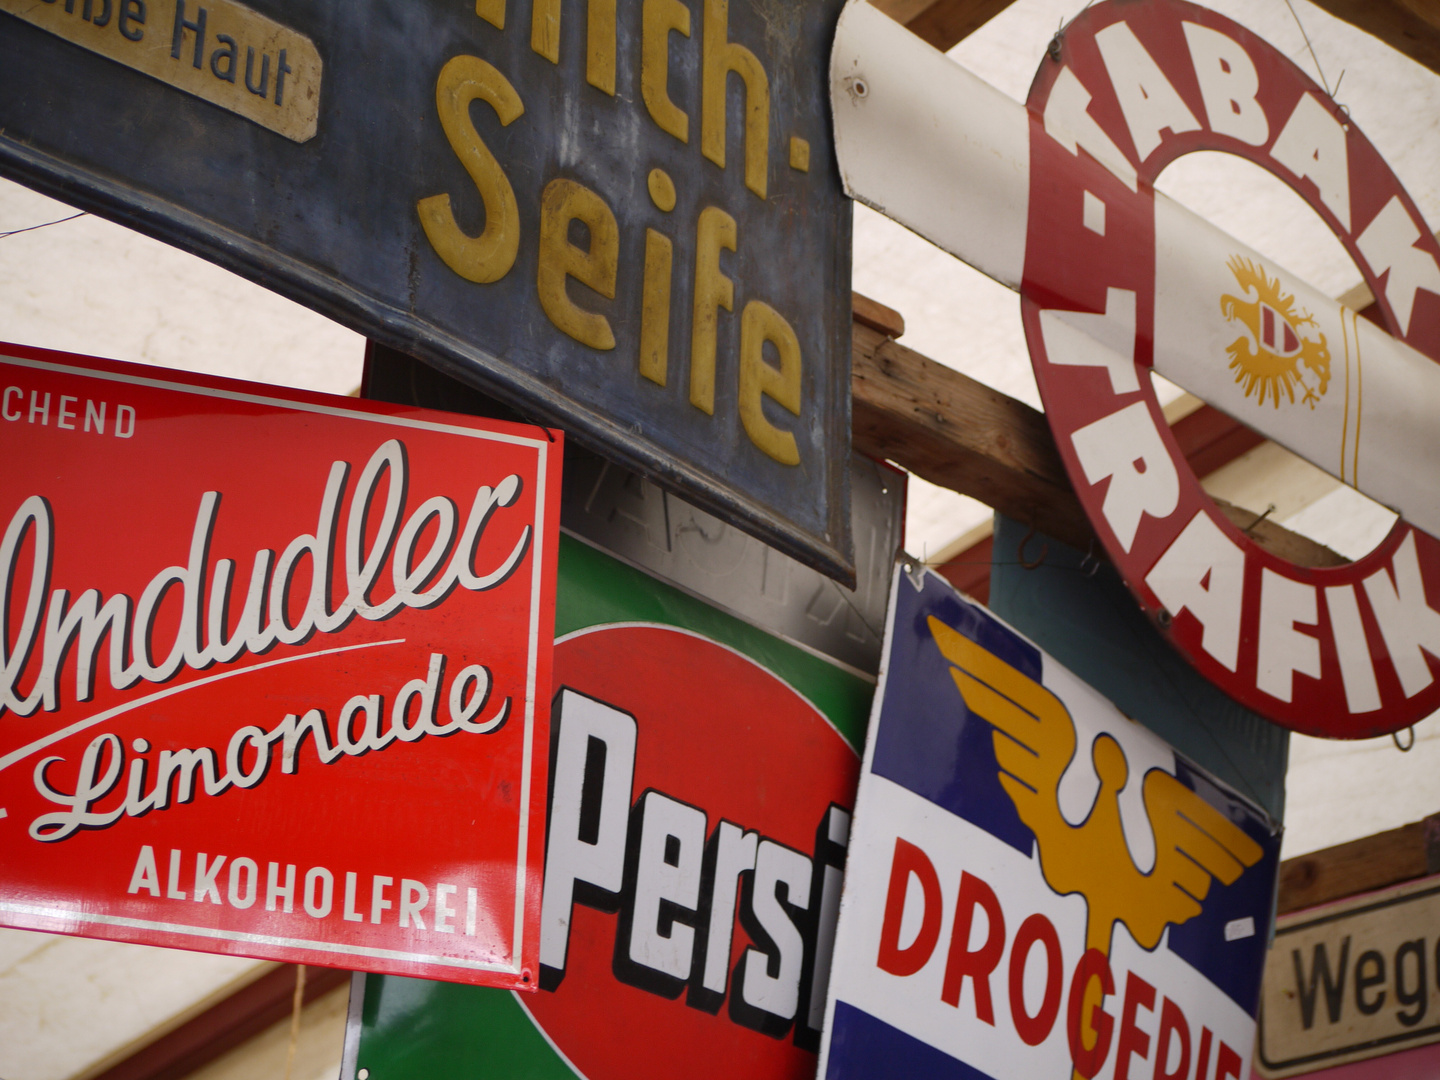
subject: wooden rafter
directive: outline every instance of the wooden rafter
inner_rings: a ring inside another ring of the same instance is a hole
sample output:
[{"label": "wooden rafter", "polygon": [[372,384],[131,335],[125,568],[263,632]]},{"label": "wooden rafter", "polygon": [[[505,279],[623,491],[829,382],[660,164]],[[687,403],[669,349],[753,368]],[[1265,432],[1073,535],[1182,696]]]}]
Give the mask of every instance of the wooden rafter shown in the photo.
[{"label": "wooden rafter", "polygon": [[[92,1080],[180,1080],[290,1015],[296,978],[296,965],[282,964],[177,1028],[161,1035]],[[302,1001],[306,1005],[344,984],[351,976],[348,971],[308,966]]]},{"label": "wooden rafter", "polygon": [[[1421,65],[1440,74],[1440,6],[1410,0],[1313,0],[1320,8],[1370,34]],[[882,11],[940,50],[947,51],[1007,7],[1013,0],[870,0]]]},{"label": "wooden rafter", "polygon": [[1278,913],[1283,914],[1440,872],[1440,814],[1435,814],[1422,821],[1284,861],[1280,867]]},{"label": "wooden rafter", "polygon": [[[899,344],[878,330],[857,320],[853,330],[852,382],[854,447],[863,453],[890,460],[929,481],[975,498],[1003,513],[1082,550],[1093,546],[1094,532],[1070,482],[1043,414],[1031,407]],[[1347,561],[1332,550],[1265,520],[1258,520],[1253,512],[1221,503],[1220,507],[1233,522],[1267,550],[1304,566],[1335,566]]]},{"label": "wooden rafter", "polygon": [[941,51],[947,51],[1011,4],[1012,0],[872,0],[875,6]]},{"label": "wooden rafter", "polygon": [[1370,34],[1434,72],[1440,73],[1440,9],[1432,3],[1417,3],[1412,0],[1313,0],[1320,8]]}]

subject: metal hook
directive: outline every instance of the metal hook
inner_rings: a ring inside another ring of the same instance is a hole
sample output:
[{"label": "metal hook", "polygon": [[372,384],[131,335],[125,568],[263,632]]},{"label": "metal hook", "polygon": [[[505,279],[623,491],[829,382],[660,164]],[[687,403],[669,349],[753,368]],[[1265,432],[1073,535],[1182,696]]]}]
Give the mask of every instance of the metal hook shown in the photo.
[{"label": "metal hook", "polygon": [[1062,17],[1058,28],[1047,47],[1047,54],[1052,61],[1058,63],[1061,58],[1061,52],[1064,36],[1067,28],[1072,23],[1091,6],[1094,0],[1087,0],[1083,8],[1076,15],[1067,21]]},{"label": "metal hook", "polygon": [[1037,532],[1036,527],[1032,524],[1026,536],[1022,539],[1017,547],[1017,562],[1024,568],[1028,570],[1034,570],[1043,565],[1048,555],[1048,542],[1044,543],[1039,558],[1032,562],[1027,561],[1024,555],[1024,548]]},{"label": "metal hook", "polygon": [[1252,531],[1268,518],[1277,508],[1276,504],[1270,503],[1265,511],[1257,516],[1243,531],[1248,535],[1252,535]]},{"label": "metal hook", "polygon": [[[906,555],[901,559],[901,570],[916,592],[922,592],[924,587],[926,570],[924,564]],[[877,633],[877,637],[882,636]]]},{"label": "metal hook", "polygon": [[553,444],[556,440],[554,435],[549,427],[544,425],[522,413],[521,418],[532,426],[539,427],[545,434],[549,442]]},{"label": "metal hook", "polygon": [[1408,728],[1410,737],[1408,744],[1402,744],[1399,735],[1399,731],[1391,732],[1392,739],[1398,749],[1402,752],[1408,752],[1413,749],[1415,742],[1415,735],[1413,725]]},{"label": "metal hook", "polygon": [[1101,560],[1094,554],[1094,539],[1092,538],[1088,544],[1086,553],[1080,564],[1080,569],[1088,579],[1095,577],[1101,565]]}]

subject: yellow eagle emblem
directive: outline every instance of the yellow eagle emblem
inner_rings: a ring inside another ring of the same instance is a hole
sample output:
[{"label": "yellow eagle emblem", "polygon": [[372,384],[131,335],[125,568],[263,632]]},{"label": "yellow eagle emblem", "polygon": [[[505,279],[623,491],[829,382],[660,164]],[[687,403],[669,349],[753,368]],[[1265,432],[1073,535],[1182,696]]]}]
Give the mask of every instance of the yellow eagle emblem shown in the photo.
[{"label": "yellow eagle emblem", "polygon": [[[1086,820],[1072,825],[1060,812],[1058,794],[1061,779],[1080,750],[1075,724],[1066,706],[1051,690],[932,616],[927,624],[968,709],[991,725],[1000,781],[1022,820],[1034,833],[1041,871],[1047,884],[1061,895],[1080,893],[1087,906],[1086,947],[1109,957],[1116,923],[1123,923],[1141,949],[1154,950],[1168,925],[1179,925],[1199,914],[1214,878],[1228,886],[1262,858],[1263,848],[1234,823],[1168,772],[1152,768],[1139,780],[1156,850],[1154,866],[1146,873],[1134,863],[1122,826],[1118,796],[1130,781],[1128,760],[1118,742],[1109,734],[1098,735],[1089,750],[1101,785]],[[1102,1036],[1093,1019],[1104,995],[1102,982],[1087,981],[1081,1001],[1081,1045],[1088,1053],[1101,1046]],[[1077,1065],[1072,1080],[1084,1076]]]},{"label": "yellow eagle emblem", "polygon": [[[1226,347],[1237,384],[1242,384],[1247,397],[1254,394],[1262,406],[1268,398],[1277,409],[1283,392],[1291,404],[1295,403],[1297,386],[1302,392],[1302,401],[1313,409],[1328,387],[1331,359],[1324,334],[1318,332],[1318,325],[1309,312],[1296,306],[1294,296],[1282,293],[1278,278],[1270,279],[1263,268],[1248,259],[1235,256],[1227,264],[1244,295],[1224,294],[1220,300],[1221,311],[1230,321],[1239,321],[1247,331]],[[1307,328],[1315,334],[1307,338]]]},{"label": "yellow eagle emblem", "polygon": [[1076,826],[1063,819],[1058,803],[1058,785],[1078,752],[1076,727],[1067,707],[1051,690],[932,616],[927,625],[968,708],[992,726],[1000,782],[1036,838],[1041,869],[1046,882],[1060,895],[1080,893],[1087,901],[1086,947],[1109,955],[1115,923],[1123,922],[1140,948],[1155,949],[1167,925],[1179,925],[1199,914],[1214,878],[1228,885],[1261,859],[1264,850],[1238,826],[1172,775],[1155,768],[1139,779],[1156,848],[1155,865],[1143,873],[1132,860],[1121,823],[1118,795],[1130,780],[1125,752],[1113,737],[1101,733],[1090,748],[1101,786],[1087,819]]}]

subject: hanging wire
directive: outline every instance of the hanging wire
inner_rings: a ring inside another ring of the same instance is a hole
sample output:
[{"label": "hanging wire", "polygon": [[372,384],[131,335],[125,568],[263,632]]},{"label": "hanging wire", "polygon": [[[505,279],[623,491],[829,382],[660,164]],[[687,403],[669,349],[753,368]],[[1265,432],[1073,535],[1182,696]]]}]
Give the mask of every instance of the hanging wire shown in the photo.
[{"label": "hanging wire", "polygon": [[1268,519],[1271,514],[1276,511],[1277,507],[1273,502],[1268,505],[1266,510],[1260,514],[1243,530],[1247,535],[1251,535],[1253,530]]},{"label": "hanging wire", "polygon": [[1048,541],[1044,542],[1039,557],[1032,561],[1025,558],[1025,549],[1030,540],[1037,535],[1037,528],[1032,524],[1028,532],[1021,540],[1017,546],[1016,557],[1019,565],[1028,570],[1035,570],[1044,564],[1049,553]]},{"label": "hanging wire", "polygon": [[288,1046],[283,1080],[291,1080],[293,1066],[298,1042],[306,978],[306,966],[300,963],[296,968],[296,977],[292,1003],[292,1012]]},{"label": "hanging wire", "polygon": [[[1317,70],[1320,80],[1328,95],[1333,99],[1334,93],[1330,89],[1317,55],[1305,29],[1295,9],[1291,0],[1285,0],[1286,5],[1289,9],[1300,31]],[[1337,80],[1336,91],[1338,91],[1339,84]]]},{"label": "hanging wire", "polygon": [[81,211],[66,217],[23,228],[0,232],[0,239],[27,232],[74,220],[79,217],[86,216],[88,212]]},{"label": "hanging wire", "polygon": [[532,418],[526,414],[517,410],[522,419],[527,423],[534,427],[539,427],[545,434],[549,442],[553,444],[556,441],[553,433],[549,427]]},{"label": "hanging wire", "polygon": [[1399,731],[1391,732],[1392,739],[1400,752],[1408,752],[1412,750],[1415,744],[1415,734],[1413,724],[1407,729],[1410,735],[1408,743],[1402,743],[1400,739]]}]

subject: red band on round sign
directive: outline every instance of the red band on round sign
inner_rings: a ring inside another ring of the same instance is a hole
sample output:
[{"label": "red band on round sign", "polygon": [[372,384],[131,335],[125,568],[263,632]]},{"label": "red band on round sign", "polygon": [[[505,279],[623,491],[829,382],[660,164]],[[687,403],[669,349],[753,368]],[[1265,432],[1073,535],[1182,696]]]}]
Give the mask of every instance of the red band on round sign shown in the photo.
[{"label": "red band on round sign", "polygon": [[854,751],[807,700],[756,662],[693,633],[658,625],[617,625],[585,630],[556,644],[552,794],[548,828],[541,990],[521,1002],[566,1060],[587,1080],[624,1080],[637,1075],[709,1077],[759,1076],[804,1078],[814,1075],[828,964],[815,965],[817,927],[823,916],[833,919],[859,764]]},{"label": "red band on round sign", "polygon": [[[1440,357],[1440,296],[1423,288],[1387,292],[1377,245],[1393,234],[1416,235],[1404,259],[1440,261],[1440,247],[1386,163],[1341,108],[1275,48],[1224,16],[1178,0],[1095,5],[1067,26],[1038,72],[1029,96],[1031,185],[1022,311],[1037,382],[1067,471],[1107,551],[1141,605],[1197,669],[1247,707],[1295,731],[1354,739],[1400,730],[1440,708],[1440,542],[1401,520],[1368,557],[1336,568],[1304,568],[1263,550],[1229,520],[1203,491],[1164,419],[1147,371],[1164,355],[1170,376],[1228,388],[1226,410],[1244,422],[1247,409],[1264,409],[1295,428],[1332,416],[1338,433],[1336,476],[1353,483],[1360,465],[1361,335],[1372,331],[1346,310],[1326,325],[1297,301],[1282,269],[1222,238],[1187,226],[1151,186],[1165,165],[1194,150],[1225,151],[1256,163],[1288,184],[1322,217],[1361,269],[1391,334],[1432,359]],[[1212,337],[1230,343],[1192,359]]]}]

